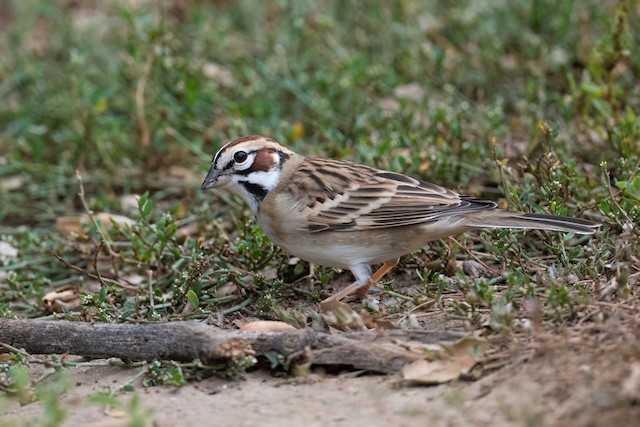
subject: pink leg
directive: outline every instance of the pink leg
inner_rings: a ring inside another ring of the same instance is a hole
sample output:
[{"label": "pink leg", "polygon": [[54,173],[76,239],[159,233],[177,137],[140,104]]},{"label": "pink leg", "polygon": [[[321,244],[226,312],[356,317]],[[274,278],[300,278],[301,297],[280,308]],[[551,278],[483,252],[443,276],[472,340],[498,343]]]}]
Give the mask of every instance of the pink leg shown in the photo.
[{"label": "pink leg", "polygon": [[379,281],[385,274],[398,264],[399,258],[386,262],[371,276],[365,284],[363,284],[356,282],[348,286],[338,293],[332,295],[323,301],[324,302],[338,301],[347,296],[353,295],[355,297],[359,299],[363,298],[372,285]]}]

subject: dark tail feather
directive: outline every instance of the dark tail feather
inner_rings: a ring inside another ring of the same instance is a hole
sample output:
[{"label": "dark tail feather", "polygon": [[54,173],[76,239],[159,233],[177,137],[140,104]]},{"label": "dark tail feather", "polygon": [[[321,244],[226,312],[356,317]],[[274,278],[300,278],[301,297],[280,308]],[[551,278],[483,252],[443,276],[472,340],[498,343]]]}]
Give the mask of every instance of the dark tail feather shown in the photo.
[{"label": "dark tail feather", "polygon": [[592,234],[599,228],[601,224],[588,220],[571,217],[532,213],[513,213],[506,211],[501,211],[501,214],[475,218],[471,217],[464,224],[473,227],[504,228],[536,229],[575,233],[580,234]]}]

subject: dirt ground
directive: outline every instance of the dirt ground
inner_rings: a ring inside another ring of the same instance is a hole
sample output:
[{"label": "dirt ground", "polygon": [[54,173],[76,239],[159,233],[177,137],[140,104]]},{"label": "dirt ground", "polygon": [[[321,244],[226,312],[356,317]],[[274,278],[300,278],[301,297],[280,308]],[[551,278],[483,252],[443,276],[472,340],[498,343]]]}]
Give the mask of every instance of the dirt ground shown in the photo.
[{"label": "dirt ground", "polygon": [[[419,425],[442,426],[636,426],[640,419],[640,365],[638,315],[630,306],[626,317],[607,310],[596,313],[603,321],[568,328],[560,335],[544,333],[499,338],[493,346],[499,348],[485,364],[485,373],[477,381],[460,381],[438,386],[418,386],[405,383],[398,375],[367,375],[356,377],[351,373],[333,375],[316,372],[306,377],[276,376],[261,370],[251,372],[236,380],[209,379],[180,388],[136,386],[142,406],[152,411],[151,425],[160,427],[204,425],[227,426],[369,426],[384,425],[407,426]],[[104,367],[84,367],[71,370],[76,384],[62,399],[68,414],[64,426],[126,426],[127,418],[117,411],[105,414],[104,408],[86,402],[86,396],[124,383],[139,371],[114,366]],[[6,413],[7,419],[15,418],[32,419],[42,413],[41,403],[22,405],[13,404]]]}]

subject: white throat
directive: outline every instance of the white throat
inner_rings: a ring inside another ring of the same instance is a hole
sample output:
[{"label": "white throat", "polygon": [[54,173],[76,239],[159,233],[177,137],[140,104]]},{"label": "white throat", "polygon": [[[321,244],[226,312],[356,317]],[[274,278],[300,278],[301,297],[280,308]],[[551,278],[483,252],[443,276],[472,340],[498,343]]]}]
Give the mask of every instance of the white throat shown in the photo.
[{"label": "white throat", "polygon": [[253,172],[245,177],[249,182],[260,185],[268,191],[274,190],[278,183],[280,178],[281,172],[279,168],[275,168],[269,171],[263,171]]}]

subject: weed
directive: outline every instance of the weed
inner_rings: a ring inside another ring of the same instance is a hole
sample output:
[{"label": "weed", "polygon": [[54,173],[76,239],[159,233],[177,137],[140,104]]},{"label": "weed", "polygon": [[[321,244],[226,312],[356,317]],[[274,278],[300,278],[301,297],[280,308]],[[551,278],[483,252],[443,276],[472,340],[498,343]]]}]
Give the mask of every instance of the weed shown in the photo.
[{"label": "weed", "polygon": [[[640,220],[640,104],[636,95],[640,61],[632,52],[640,39],[637,9],[628,1],[461,2],[370,1],[366,8],[350,2],[234,2],[228,5],[173,2],[102,3],[89,11],[81,2],[13,2],[14,20],[0,38],[0,317],[63,318],[79,321],[128,322],[220,318],[223,324],[241,315],[278,319],[300,326],[322,323],[304,311],[326,296],[325,284],[342,278],[338,271],[291,259],[266,238],[240,199],[218,192],[201,193],[197,188],[212,155],[223,141],[245,134],[267,134],[303,154],[343,158],[401,172],[488,199],[515,210],[573,215],[603,222],[603,230],[588,238],[553,233],[494,230],[462,236],[454,245],[433,242],[418,256],[406,256],[398,270],[413,284],[405,296],[393,284],[385,285],[379,302],[369,304],[374,316],[400,314],[412,305],[441,310],[474,326],[507,332],[526,311],[527,301],[536,301],[546,328],[575,323],[582,308],[595,300],[623,301],[634,296],[640,250],[638,227]],[[47,292],[67,284],[79,289],[80,305],[55,313],[47,312],[41,300]],[[200,366],[159,364],[153,382],[183,384]],[[470,259],[487,266],[491,274],[477,277],[459,273],[458,264]],[[424,257],[441,259],[446,268],[425,267]],[[249,362],[220,369],[240,373]]]}]

